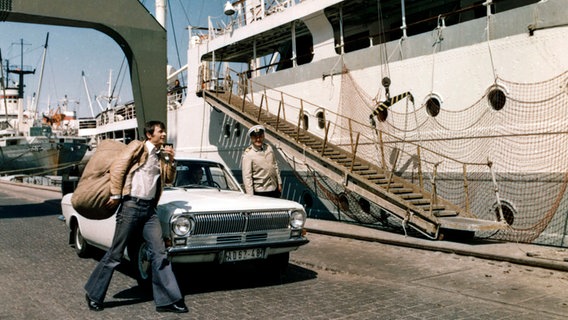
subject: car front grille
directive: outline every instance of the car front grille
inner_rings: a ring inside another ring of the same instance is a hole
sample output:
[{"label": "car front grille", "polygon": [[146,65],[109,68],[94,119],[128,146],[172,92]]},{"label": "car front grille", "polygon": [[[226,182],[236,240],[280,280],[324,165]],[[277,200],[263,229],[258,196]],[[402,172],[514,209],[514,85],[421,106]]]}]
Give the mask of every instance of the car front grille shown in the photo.
[{"label": "car front grille", "polygon": [[[287,211],[273,211],[269,212],[237,212],[208,214],[195,214],[194,217],[195,226],[192,235],[199,235],[228,234],[235,233],[243,233],[263,231],[268,231],[282,229],[287,229],[289,225],[289,215]],[[261,241],[261,239],[255,241]]]}]

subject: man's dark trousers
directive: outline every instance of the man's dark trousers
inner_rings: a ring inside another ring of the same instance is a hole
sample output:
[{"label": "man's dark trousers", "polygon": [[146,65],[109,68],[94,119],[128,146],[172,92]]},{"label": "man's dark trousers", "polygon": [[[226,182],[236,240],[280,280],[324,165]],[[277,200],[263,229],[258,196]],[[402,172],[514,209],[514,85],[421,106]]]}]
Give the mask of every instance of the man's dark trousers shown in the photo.
[{"label": "man's dark trousers", "polygon": [[97,265],[84,287],[89,297],[96,302],[102,303],[104,299],[115,268],[119,265],[125,249],[132,237],[137,236],[141,229],[143,237],[147,244],[149,256],[152,263],[152,279],[153,295],[156,306],[165,306],[181,300],[182,296],[170,264],[165,253],[165,248],[160,223],[152,201],[142,201],[131,198],[122,202],[121,208],[117,214],[115,231],[111,247]]}]

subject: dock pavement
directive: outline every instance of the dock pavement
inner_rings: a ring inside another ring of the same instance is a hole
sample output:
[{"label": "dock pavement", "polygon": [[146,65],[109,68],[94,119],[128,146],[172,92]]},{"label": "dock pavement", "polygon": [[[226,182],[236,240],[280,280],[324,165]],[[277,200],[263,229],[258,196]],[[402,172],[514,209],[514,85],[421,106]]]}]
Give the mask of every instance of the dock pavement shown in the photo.
[{"label": "dock pavement", "polygon": [[[378,229],[344,222],[308,218],[305,226],[308,233],[313,233],[380,243],[426,250],[437,251],[498,261],[504,261],[516,264],[562,271],[568,271],[568,248],[522,243],[487,240],[480,241],[476,240],[458,242],[445,240],[431,240]],[[54,192],[54,197],[61,197],[61,189],[56,187],[33,185],[9,182],[0,180],[0,188],[18,187],[44,190]]]},{"label": "dock pavement", "polygon": [[568,248],[556,247],[532,244],[489,240],[478,241],[474,239],[466,242],[460,242],[441,240],[433,240],[404,235],[389,231],[385,231],[344,222],[331,221],[315,219],[307,219],[306,228],[308,232],[308,238],[310,232],[354,239],[426,250],[437,251],[492,260],[510,262],[516,264],[563,271],[568,271]]}]

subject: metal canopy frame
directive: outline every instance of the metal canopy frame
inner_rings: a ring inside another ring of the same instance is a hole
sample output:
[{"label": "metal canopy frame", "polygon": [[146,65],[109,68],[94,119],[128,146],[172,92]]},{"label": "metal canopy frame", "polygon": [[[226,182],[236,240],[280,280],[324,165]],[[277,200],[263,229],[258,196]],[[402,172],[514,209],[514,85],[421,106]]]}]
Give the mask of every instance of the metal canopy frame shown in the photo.
[{"label": "metal canopy frame", "polygon": [[144,123],[149,120],[158,120],[166,123],[167,119],[166,54],[166,31],[138,0],[123,0],[119,1],[97,0],[51,0],[47,2],[43,0],[0,0],[0,21],[4,21],[61,26],[95,29],[111,37],[122,49],[128,61],[136,110],[139,135],[143,136]]}]

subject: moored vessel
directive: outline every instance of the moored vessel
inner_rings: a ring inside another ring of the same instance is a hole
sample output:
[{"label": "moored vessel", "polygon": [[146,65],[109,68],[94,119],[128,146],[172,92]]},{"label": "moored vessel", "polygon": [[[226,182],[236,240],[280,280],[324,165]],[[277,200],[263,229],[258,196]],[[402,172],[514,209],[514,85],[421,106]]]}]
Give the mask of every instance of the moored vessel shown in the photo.
[{"label": "moored vessel", "polygon": [[[10,66],[6,60],[6,69],[2,61],[2,74],[0,86],[0,175],[26,174],[49,175],[60,175],[67,169],[80,163],[88,149],[87,139],[77,136],[73,128],[74,122],[74,114],[58,113],[52,117],[44,116],[44,124],[37,116],[37,100],[39,96],[39,88],[35,102],[26,107],[24,101],[24,75],[35,73],[35,69],[23,65],[23,52],[20,66]],[[18,74],[18,81],[11,81],[15,85],[10,85],[9,73]],[[45,56],[48,42],[47,37],[44,49]]]},{"label": "moored vessel", "polygon": [[[226,19],[210,19],[208,28],[195,28],[191,34],[187,71],[187,97],[181,105],[172,106],[168,112],[169,135],[181,155],[221,159],[239,176],[241,154],[249,139],[243,134],[251,124],[261,123],[266,126],[269,140],[280,152],[285,182],[284,195],[305,205],[310,216],[346,220],[370,225],[411,227],[431,238],[439,238],[438,227],[475,232],[475,236],[560,246],[567,246],[568,204],[565,194],[567,179],[565,118],[568,81],[567,43],[564,37],[568,15],[561,1],[346,1],[336,0],[270,1],[254,0],[229,3]],[[464,219],[498,222],[499,228],[479,226]]]}]

